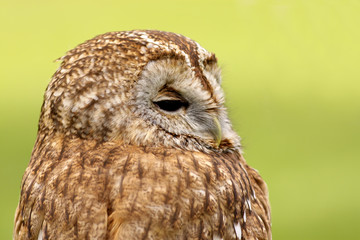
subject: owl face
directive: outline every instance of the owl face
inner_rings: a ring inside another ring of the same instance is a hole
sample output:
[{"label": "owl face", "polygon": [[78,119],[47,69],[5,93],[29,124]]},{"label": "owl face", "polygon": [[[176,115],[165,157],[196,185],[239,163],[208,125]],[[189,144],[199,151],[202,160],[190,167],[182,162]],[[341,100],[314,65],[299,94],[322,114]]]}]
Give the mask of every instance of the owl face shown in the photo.
[{"label": "owl face", "polygon": [[[218,149],[223,139],[226,138],[231,129],[224,106],[224,99],[220,84],[220,70],[215,64],[207,65],[204,69],[203,73],[211,88],[214,92],[212,93],[204,89],[200,80],[193,76],[192,72],[183,60],[170,58],[149,62],[145,67],[132,93],[133,97],[131,104],[133,111],[140,121],[144,121],[148,129],[154,129],[153,135],[157,136],[162,135],[165,141],[169,137],[175,140],[174,145],[183,145],[182,141],[189,141],[193,144],[199,143],[206,148],[214,149]],[[143,137],[146,139],[147,135]]]},{"label": "owl face", "polygon": [[206,151],[220,151],[240,148],[238,136],[232,129],[224,104],[224,96],[220,85],[221,81],[221,74],[214,55],[208,52],[195,42],[183,36],[171,33],[156,31],[132,31],[105,34],[88,41],[67,53],[59,69],[55,74],[46,92],[40,123],[40,130],[45,131],[62,132],[69,136],[79,136],[83,138],[92,138],[104,141],[117,139],[127,144],[143,146],[177,147],[182,149]]}]

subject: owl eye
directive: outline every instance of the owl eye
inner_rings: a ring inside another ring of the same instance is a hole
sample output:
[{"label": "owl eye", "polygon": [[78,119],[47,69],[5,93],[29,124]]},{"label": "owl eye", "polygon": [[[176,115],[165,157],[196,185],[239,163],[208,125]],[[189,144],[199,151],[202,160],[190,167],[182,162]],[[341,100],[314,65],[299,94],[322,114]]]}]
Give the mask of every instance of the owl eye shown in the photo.
[{"label": "owl eye", "polygon": [[188,102],[180,100],[163,100],[159,101],[154,101],[153,103],[161,109],[168,112],[174,112],[182,108],[187,108],[189,104],[188,103]]}]

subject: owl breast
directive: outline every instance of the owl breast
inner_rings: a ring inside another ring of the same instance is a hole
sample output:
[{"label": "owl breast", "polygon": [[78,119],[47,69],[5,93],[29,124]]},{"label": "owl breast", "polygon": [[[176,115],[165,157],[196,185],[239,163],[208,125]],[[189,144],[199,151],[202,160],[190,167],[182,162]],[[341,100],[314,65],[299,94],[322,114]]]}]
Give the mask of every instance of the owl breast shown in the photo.
[{"label": "owl breast", "polygon": [[[247,172],[248,166],[238,160],[240,156],[235,153],[220,154],[211,156],[202,153],[194,152],[175,151],[171,149],[144,149],[133,150],[131,155],[123,156],[123,159],[114,161],[120,171],[114,178],[114,187],[119,191],[114,197],[115,204],[109,221],[115,226],[121,226],[110,231],[130,239],[216,239],[219,235],[224,239],[241,239],[242,234],[246,236],[247,232],[253,234],[257,231],[257,239],[264,239],[269,229],[259,216],[269,213],[256,198],[256,190],[264,190],[259,187],[251,188],[253,184]],[[136,231],[137,237],[133,236]]]},{"label": "owl breast", "polygon": [[[269,212],[261,199],[264,190],[249,173],[255,172],[245,164],[237,153],[208,154],[170,149],[143,148],[113,143],[98,144],[92,141],[63,140],[64,144],[58,149],[48,145],[37,154],[39,159],[57,156],[58,160],[56,166],[44,164],[39,167],[39,162],[32,162],[31,167],[37,171],[28,170],[26,174],[29,184],[24,187],[25,194],[22,200],[34,202],[33,208],[40,209],[43,215],[40,231],[50,236],[57,236],[60,232],[70,239],[87,236],[106,237],[110,239],[215,239],[218,235],[225,239],[239,239],[249,233],[254,234],[260,239],[268,234],[269,228],[262,216],[267,216]],[[97,228],[88,227],[85,232],[84,227],[90,222]],[[97,225],[106,219],[107,224]],[[74,151],[80,152],[77,156],[72,155]],[[36,222],[35,216],[28,216]],[[59,229],[59,220],[63,223]],[[96,150],[88,150],[95,146]],[[76,222],[76,228],[71,227]],[[72,185],[66,184],[71,181]]]}]

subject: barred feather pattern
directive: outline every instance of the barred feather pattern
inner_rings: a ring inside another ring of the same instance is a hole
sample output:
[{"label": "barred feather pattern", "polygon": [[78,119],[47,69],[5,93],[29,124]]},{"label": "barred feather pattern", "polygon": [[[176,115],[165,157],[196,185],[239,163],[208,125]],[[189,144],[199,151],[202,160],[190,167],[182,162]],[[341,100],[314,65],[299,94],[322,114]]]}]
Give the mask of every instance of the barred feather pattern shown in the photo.
[{"label": "barred feather pattern", "polygon": [[[214,235],[224,239],[270,239],[269,211],[266,187],[257,172],[248,166],[239,153],[208,154],[170,149],[161,149],[131,146],[125,146],[121,143],[88,141],[67,138],[62,136],[52,137],[52,141],[59,143],[55,147],[47,141],[50,136],[38,136],[36,151],[24,176],[20,203],[16,213],[15,239],[38,239],[40,232],[43,239],[214,239]],[[236,223],[240,226],[242,237],[238,238],[235,227]],[[56,160],[52,162],[45,161],[50,158]]]},{"label": "barred feather pattern", "polygon": [[[227,115],[221,83],[221,74],[215,55],[207,51],[194,41],[179,34],[149,30],[122,31],[100,35],[78,46],[62,57],[60,66],[53,76],[46,90],[40,117],[38,134],[31,158],[22,180],[20,199],[15,216],[14,239],[181,239],[266,240],[271,239],[271,221],[267,186],[256,170],[248,166],[242,155],[239,136],[235,132]],[[164,100],[184,104],[174,111],[169,111],[154,103]]]}]

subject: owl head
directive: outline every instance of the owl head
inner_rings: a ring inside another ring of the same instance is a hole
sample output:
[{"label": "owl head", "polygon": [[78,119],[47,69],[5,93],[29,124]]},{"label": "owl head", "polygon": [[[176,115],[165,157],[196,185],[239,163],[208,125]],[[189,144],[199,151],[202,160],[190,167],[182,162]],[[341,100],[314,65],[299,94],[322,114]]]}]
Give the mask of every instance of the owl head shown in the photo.
[{"label": "owl head", "polygon": [[73,138],[93,139],[99,141],[113,141],[137,146],[175,148],[199,151],[225,151],[238,150],[240,146],[239,136],[233,131],[224,104],[224,96],[221,87],[221,74],[215,55],[207,51],[194,41],[181,35],[162,31],[136,31],[112,32],[98,36],[81,44],[62,57],[60,66],[53,76],[46,90],[39,125],[39,132],[46,134],[55,134]]}]

